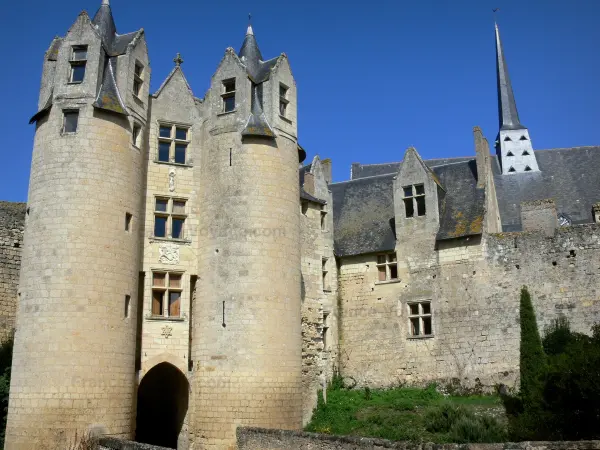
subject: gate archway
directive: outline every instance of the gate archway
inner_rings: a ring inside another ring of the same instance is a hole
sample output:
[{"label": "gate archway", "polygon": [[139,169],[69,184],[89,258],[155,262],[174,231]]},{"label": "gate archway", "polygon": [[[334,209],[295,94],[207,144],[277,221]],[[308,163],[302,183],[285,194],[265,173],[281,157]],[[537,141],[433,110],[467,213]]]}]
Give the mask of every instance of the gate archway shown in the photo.
[{"label": "gate archway", "polygon": [[169,363],[163,362],[152,368],[144,377],[138,389],[138,395],[136,429],[136,441],[149,444],[177,449],[178,438],[181,431],[188,408],[189,396],[189,383],[184,374],[177,368]]}]

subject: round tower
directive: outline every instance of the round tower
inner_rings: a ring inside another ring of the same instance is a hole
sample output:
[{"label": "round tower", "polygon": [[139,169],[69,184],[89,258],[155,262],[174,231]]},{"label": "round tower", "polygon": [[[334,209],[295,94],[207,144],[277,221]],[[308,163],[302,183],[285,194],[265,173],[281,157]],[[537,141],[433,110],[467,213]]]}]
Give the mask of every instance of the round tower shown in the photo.
[{"label": "round tower", "polygon": [[[130,438],[135,417],[135,361],[137,289],[144,155],[140,148],[147,101],[148,60],[142,32],[117,37],[109,4],[105,0],[93,21],[83,12],[64,38],[55,39],[45,57],[39,113],[31,120],[37,122],[34,143],[22,263],[5,449],[59,448],[78,433],[105,433]],[[128,85],[135,71],[142,83],[137,89]],[[134,105],[130,102],[133,88],[140,100]],[[130,40],[115,44],[117,38]]]},{"label": "round tower", "polygon": [[300,430],[302,422],[300,234],[298,164],[299,160],[296,133],[296,89],[285,54],[264,63],[250,27],[239,56],[229,48],[214,77],[205,104],[208,116],[199,184],[200,227],[198,248],[199,268],[193,312],[193,391],[195,396],[194,429],[196,440],[203,448],[231,448],[235,443],[235,430],[239,425]]}]

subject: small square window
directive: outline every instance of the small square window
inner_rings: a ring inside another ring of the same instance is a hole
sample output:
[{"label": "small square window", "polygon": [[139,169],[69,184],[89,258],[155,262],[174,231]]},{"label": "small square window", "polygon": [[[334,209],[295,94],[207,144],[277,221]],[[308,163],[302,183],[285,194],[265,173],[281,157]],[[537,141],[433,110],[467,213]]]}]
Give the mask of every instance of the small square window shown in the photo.
[{"label": "small square window", "polygon": [[173,208],[172,210],[173,214],[185,214],[185,209],[186,201],[174,200],[173,203]]},{"label": "small square window", "polygon": [[185,219],[181,218],[173,218],[172,221],[172,238],[177,239],[182,239],[184,238],[183,231]]},{"label": "small square window", "polygon": [[177,127],[176,130],[176,139],[179,140],[187,140],[187,138],[188,130],[185,128],[181,128]]},{"label": "small square window", "polygon": [[377,255],[377,259],[378,281],[381,282],[394,280],[398,280],[398,274],[396,257],[396,253],[385,254]]},{"label": "small square window", "polygon": [[168,204],[168,199],[157,198],[156,201],[155,211],[162,212],[167,212]]},{"label": "small square window", "polygon": [[422,185],[417,185],[413,186],[415,187],[416,195],[423,195],[425,194],[424,185],[420,184]]},{"label": "small square window", "polygon": [[412,188],[412,186],[408,186],[403,188],[404,192],[404,196],[407,197],[412,197],[413,193]]},{"label": "small square window", "polygon": [[408,321],[409,329],[409,336],[433,336],[432,319],[432,313],[430,301],[410,303],[407,304],[409,315]]},{"label": "small square window", "polygon": [[72,61],[86,61],[87,59],[87,46],[74,46],[72,50]]},{"label": "small square window", "polygon": [[230,93],[235,91],[236,89],[235,79],[229,79],[231,80],[227,80],[223,81],[223,86],[225,94],[226,93]]},{"label": "small square window", "polygon": [[70,83],[82,83],[85,77],[87,58],[87,46],[73,46],[72,49],[70,61],[71,68],[69,78]]},{"label": "small square window", "polygon": [[[155,273],[153,275],[152,298],[152,315],[155,316],[179,317],[181,313],[182,281],[183,274],[179,273]],[[164,308],[165,297],[168,301],[167,310],[162,309]]]},{"label": "small square window", "polygon": [[64,133],[76,133],[78,126],[78,121],[79,111],[75,110],[67,110],[69,111],[64,111],[64,115],[63,130]]},{"label": "small square window", "polygon": [[71,70],[71,77],[70,82],[73,83],[79,83],[83,82],[85,75],[86,70],[86,66],[82,64],[73,64]]},{"label": "small square window", "polygon": [[159,131],[159,136],[163,138],[170,138],[171,136],[171,126],[160,126]]}]

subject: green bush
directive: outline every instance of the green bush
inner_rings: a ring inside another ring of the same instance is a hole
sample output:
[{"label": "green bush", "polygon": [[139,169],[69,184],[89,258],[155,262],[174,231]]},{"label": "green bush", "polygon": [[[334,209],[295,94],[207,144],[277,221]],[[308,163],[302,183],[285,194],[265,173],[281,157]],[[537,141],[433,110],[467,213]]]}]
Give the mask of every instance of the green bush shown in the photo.
[{"label": "green bush", "polygon": [[447,403],[439,407],[428,412],[425,417],[426,423],[426,430],[432,432],[441,433],[449,432],[453,424],[460,419],[471,416],[463,406]]},{"label": "green bush", "polygon": [[452,425],[450,431],[450,435],[453,442],[460,443],[486,443],[501,442],[505,440],[507,436],[503,427],[499,424],[497,420],[491,417],[485,417],[464,416],[457,419]]}]

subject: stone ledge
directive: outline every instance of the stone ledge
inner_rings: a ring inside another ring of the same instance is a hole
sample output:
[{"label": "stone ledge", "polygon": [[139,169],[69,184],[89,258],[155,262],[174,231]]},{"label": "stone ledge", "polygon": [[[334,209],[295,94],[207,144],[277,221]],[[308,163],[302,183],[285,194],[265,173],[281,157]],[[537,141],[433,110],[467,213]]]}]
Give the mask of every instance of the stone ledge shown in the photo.
[{"label": "stone ledge", "polygon": [[391,441],[382,439],[350,436],[339,436],[290,430],[282,430],[247,427],[238,427],[236,433],[239,450],[258,450],[279,449],[283,448],[325,450],[334,449],[349,449],[347,450],[382,448],[409,450],[531,450],[535,449],[546,450],[600,450],[600,441],[574,441],[498,443],[488,444],[447,444],[417,443],[397,441]]},{"label": "stone ledge", "polygon": [[148,444],[139,443],[131,441],[123,440],[112,437],[103,437],[98,440],[99,450],[174,450],[164,447],[156,446]]}]

